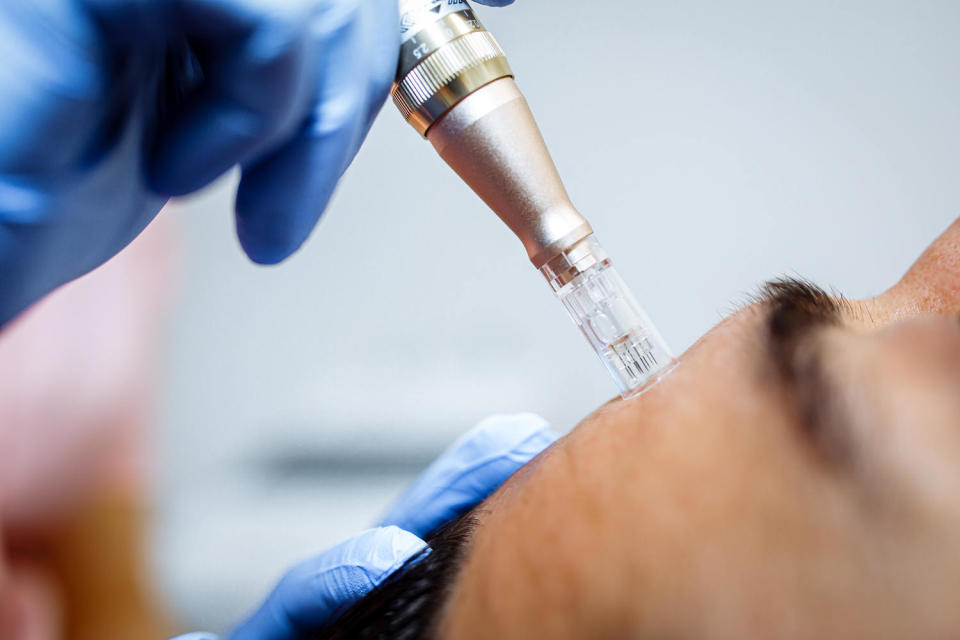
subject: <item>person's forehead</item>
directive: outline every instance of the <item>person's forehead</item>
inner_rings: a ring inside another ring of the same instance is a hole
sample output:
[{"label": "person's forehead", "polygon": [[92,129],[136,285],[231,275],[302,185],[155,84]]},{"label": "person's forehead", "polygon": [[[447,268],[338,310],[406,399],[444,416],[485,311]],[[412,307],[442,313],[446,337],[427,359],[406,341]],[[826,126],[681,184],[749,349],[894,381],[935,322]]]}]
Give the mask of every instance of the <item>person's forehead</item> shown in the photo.
[{"label": "person's forehead", "polygon": [[802,437],[784,403],[784,397],[756,365],[764,346],[764,309],[752,306],[724,321],[684,355],[680,365],[665,382],[637,399],[606,403],[526,473],[510,482],[488,502],[446,616],[446,629],[466,638],[471,627],[509,637],[523,637],[516,631],[549,621],[552,638],[602,634],[605,623],[615,635],[640,617],[661,621],[677,603],[676,588],[695,592],[714,579],[742,585],[747,593],[766,580],[772,588],[787,589],[766,567],[781,561],[788,572],[829,560],[832,547],[838,553],[862,543],[866,525],[849,506],[832,475],[818,471],[797,445]]},{"label": "person's forehead", "polygon": [[[824,539],[821,531],[804,536],[805,527],[831,521],[839,528],[830,540],[848,539],[854,548],[867,534],[848,506],[827,474],[812,472],[798,452],[783,394],[762,365],[768,345],[768,304],[744,307],[717,325],[683,355],[680,367],[663,384],[638,400],[610,402],[591,416],[531,471],[512,481],[490,500],[446,620],[494,631],[510,636],[517,622],[559,621],[555,636],[577,637],[576,616],[591,611],[594,625],[581,630],[596,636],[598,618],[615,621],[621,613],[610,605],[637,591],[639,575],[683,573],[691,548],[733,548],[747,539],[756,559],[763,544],[797,544]],[[929,283],[909,283],[850,307],[857,313],[842,313],[843,327],[869,330],[919,313],[944,310],[943,287],[928,296]],[[635,612],[655,601],[661,584],[656,580],[644,583],[645,598],[628,603]],[[670,598],[647,610],[652,618],[669,608]],[[786,552],[767,557],[791,558]]]},{"label": "person's forehead", "polygon": [[[682,505],[666,503],[677,494],[689,499],[714,481],[742,482],[742,456],[760,457],[757,441],[753,453],[744,454],[744,433],[735,434],[720,426],[726,423],[763,422],[767,417],[751,400],[758,377],[752,367],[759,345],[755,334],[759,323],[755,310],[747,310],[721,324],[682,357],[678,368],[656,388],[631,400],[610,402],[595,411],[530,469],[512,479],[481,508],[480,521],[450,609],[453,617],[468,616],[469,604],[483,603],[492,616],[526,620],[531,614],[525,607],[550,606],[542,614],[556,616],[558,603],[568,603],[567,611],[582,612],[587,605],[603,609],[623,600],[606,590],[620,579],[628,589],[629,566],[642,556],[628,550],[645,534],[638,527],[648,526],[635,516],[641,509],[658,517],[682,519]],[[529,593],[503,594],[510,590],[537,590],[536,597]],[[598,588],[609,600],[596,599]],[[599,546],[604,553],[590,553]]]},{"label": "person's forehead", "polygon": [[[490,514],[511,499],[541,481],[541,476],[550,476],[551,480],[580,478],[574,458],[598,454],[606,449],[600,443],[626,441],[630,435],[644,434],[652,440],[660,431],[675,431],[673,424],[700,420],[705,414],[711,418],[721,418],[726,401],[737,398],[757,398],[759,394],[752,386],[761,381],[766,368],[758,365],[764,345],[761,333],[766,312],[761,305],[750,305],[739,310],[722,321],[682,355],[676,368],[646,393],[627,400],[617,397],[600,406],[581,421],[570,433],[527,469],[513,477],[488,501],[483,510]],[[565,467],[565,473],[558,473],[554,467]],[[630,457],[628,451],[622,451],[624,459]],[[731,394],[732,389],[743,393]]]}]

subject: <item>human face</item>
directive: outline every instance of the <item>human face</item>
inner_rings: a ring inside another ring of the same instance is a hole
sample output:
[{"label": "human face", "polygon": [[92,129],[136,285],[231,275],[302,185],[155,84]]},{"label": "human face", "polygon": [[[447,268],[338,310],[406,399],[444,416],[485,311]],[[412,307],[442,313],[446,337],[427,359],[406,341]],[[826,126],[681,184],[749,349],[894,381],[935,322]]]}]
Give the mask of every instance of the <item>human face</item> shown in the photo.
[{"label": "human face", "polygon": [[676,369],[644,395],[603,405],[557,445],[515,477],[481,507],[477,531],[442,617],[440,637],[820,638],[960,637],[960,336],[960,220],[929,248],[899,284],[874,299],[836,303],[814,292],[780,291],[780,300],[754,303],[719,324],[683,355]]}]

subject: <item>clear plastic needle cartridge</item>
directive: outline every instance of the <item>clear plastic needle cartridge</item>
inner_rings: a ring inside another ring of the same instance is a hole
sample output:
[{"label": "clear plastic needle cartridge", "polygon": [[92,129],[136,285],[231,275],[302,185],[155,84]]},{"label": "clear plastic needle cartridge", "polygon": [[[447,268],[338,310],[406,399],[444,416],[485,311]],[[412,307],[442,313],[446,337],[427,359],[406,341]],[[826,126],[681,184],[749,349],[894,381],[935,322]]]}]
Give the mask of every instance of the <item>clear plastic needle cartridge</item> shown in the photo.
[{"label": "clear plastic needle cartridge", "polygon": [[610,373],[623,396],[627,397],[645,388],[674,362],[674,357],[661,336],[612,265],[607,255],[594,236],[590,235],[550,260],[541,269],[560,301]]},{"label": "clear plastic needle cartridge", "polygon": [[402,46],[397,76],[392,91],[393,100],[406,120],[433,145],[437,152],[516,234],[523,244],[532,263],[547,278],[558,298],[615,380],[625,398],[645,388],[675,362],[671,352],[614,268],[593,234],[591,226],[572,205],[529,108],[514,81],[512,71],[498,42],[477,20],[466,0],[400,0]]}]

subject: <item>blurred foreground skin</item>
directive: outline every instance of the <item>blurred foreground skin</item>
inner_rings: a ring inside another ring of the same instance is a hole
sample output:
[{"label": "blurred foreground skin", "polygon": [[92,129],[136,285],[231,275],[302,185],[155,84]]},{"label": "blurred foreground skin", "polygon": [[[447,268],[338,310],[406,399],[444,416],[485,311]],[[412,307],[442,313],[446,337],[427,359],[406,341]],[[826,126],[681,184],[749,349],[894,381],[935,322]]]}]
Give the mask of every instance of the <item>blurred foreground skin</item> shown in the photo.
[{"label": "blurred foreground skin", "polygon": [[442,619],[440,638],[957,638],[960,628],[960,220],[926,251],[900,283],[876,298],[844,305],[836,321],[805,330],[778,359],[771,354],[770,303],[753,304],[720,323],[682,357],[678,369],[640,398],[606,404],[526,470],[514,477],[480,509],[480,523]]},{"label": "blurred foreground skin", "polygon": [[142,490],[144,467],[141,449],[151,413],[151,395],[158,343],[169,295],[172,260],[170,223],[163,216],[122,253],[100,269],[52,294],[0,332],[0,639],[39,640],[123,638],[132,640],[167,637],[172,629],[158,615],[141,568],[145,555],[143,539],[147,513]]}]

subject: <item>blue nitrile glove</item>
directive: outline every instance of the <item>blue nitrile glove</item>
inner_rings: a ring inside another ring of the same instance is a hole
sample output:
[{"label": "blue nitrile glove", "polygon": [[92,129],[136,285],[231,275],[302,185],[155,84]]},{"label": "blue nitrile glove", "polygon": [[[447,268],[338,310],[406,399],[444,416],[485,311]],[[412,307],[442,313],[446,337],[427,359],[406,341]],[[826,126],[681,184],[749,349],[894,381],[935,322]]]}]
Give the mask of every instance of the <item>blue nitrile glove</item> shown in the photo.
[{"label": "blue nitrile glove", "polygon": [[5,0],[0,3],[0,235],[0,326],[52,289],[100,265],[126,245],[151,221],[168,197],[196,191],[239,163],[244,169],[236,204],[237,233],[246,252],[257,263],[278,263],[298,248],[308,236],[384,101],[396,70],[399,47],[398,0]]},{"label": "blue nitrile glove", "polygon": [[[281,581],[258,611],[229,636],[230,640],[295,640],[326,625],[338,614],[368,593],[408,560],[426,548],[422,537],[450,519],[464,513],[496,490],[507,478],[558,439],[545,420],[532,414],[492,416],[480,423],[443,453],[413,484],[388,513],[380,528],[369,530],[292,569]],[[175,640],[217,640],[212,634],[195,633],[181,636]]]}]

